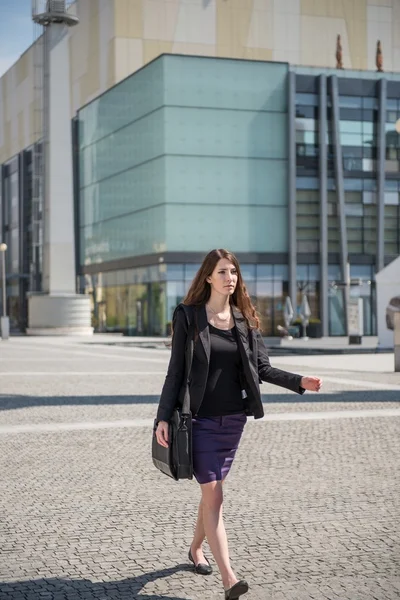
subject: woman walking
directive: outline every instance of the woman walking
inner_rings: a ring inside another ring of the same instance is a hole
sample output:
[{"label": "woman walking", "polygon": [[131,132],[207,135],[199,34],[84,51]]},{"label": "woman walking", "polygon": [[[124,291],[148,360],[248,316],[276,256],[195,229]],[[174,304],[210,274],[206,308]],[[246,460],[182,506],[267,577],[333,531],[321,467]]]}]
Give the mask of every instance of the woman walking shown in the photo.
[{"label": "woman walking", "polygon": [[[191,411],[193,419],[193,468],[195,477],[201,488],[201,498],[194,535],[189,551],[189,558],[198,574],[209,575],[212,569],[201,548],[206,537],[219,569],[227,600],[235,600],[248,591],[248,582],[237,578],[230,565],[228,543],[222,515],[223,497],[222,485],[232,465],[248,415],[260,418],[264,415],[259,385],[260,380],[280,386],[301,394],[306,390],[319,391],[322,383],[318,377],[304,377],[272,367],[259,328],[259,320],[243,282],[238,261],[234,255],[225,249],[211,251],[205,258],[191,285],[183,304],[193,307],[195,342],[192,368],[189,382]],[[156,437],[159,444],[168,447],[168,422],[176,405],[185,372],[185,349],[190,328],[183,310],[178,307],[174,314],[172,348],[170,361],[158,408]]]}]

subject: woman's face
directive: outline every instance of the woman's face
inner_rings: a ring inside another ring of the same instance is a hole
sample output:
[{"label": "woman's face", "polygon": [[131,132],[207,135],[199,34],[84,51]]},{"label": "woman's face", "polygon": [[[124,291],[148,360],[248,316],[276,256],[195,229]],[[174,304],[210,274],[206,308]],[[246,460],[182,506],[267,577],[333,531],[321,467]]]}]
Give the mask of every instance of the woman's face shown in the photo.
[{"label": "woman's face", "polygon": [[211,284],[212,291],[216,292],[222,295],[231,295],[234,293],[237,283],[238,276],[236,268],[234,264],[226,258],[221,258],[218,262],[211,276],[207,278],[207,282]]}]

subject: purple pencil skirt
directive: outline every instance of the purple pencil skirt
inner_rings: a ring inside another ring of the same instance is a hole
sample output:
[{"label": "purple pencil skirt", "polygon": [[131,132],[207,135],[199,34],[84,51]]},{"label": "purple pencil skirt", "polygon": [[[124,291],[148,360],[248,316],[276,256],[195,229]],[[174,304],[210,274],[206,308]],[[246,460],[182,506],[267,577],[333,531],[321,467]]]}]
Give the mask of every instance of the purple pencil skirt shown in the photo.
[{"label": "purple pencil skirt", "polygon": [[195,477],[199,484],[202,484],[225,479],[229,472],[231,467],[240,441],[247,418],[244,413],[215,417],[193,417],[193,467]]}]

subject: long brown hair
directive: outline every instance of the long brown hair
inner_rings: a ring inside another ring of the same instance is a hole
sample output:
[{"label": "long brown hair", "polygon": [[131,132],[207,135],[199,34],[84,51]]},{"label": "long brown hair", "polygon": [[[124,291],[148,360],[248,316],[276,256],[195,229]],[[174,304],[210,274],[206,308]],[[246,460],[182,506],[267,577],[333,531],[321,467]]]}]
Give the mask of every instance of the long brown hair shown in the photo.
[{"label": "long brown hair", "polygon": [[243,281],[238,260],[234,254],[225,249],[214,249],[207,254],[190,287],[186,296],[183,301],[184,304],[198,306],[206,304],[210,298],[211,292],[211,285],[207,282],[207,278],[211,276],[217,264],[220,259],[227,259],[234,265],[237,271],[237,284],[234,292],[230,297],[230,304],[237,307],[242,313],[246,321],[249,328],[260,328],[260,321]]}]

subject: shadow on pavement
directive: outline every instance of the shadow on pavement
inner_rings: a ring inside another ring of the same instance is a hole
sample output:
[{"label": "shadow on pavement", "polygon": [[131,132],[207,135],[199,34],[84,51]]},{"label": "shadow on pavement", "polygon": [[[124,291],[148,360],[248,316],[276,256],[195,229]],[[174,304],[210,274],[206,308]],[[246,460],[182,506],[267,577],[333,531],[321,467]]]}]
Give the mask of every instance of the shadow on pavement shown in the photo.
[{"label": "shadow on pavement", "polygon": [[165,578],[181,571],[193,571],[190,565],[181,564],[171,568],[155,571],[131,578],[118,581],[100,582],[93,582],[88,579],[75,579],[45,578],[5,583],[0,581],[0,600],[120,600],[189,600],[180,596],[158,593],[152,594],[140,593],[144,586],[159,579]]},{"label": "shadow on pavement", "polygon": [[[70,406],[129,405],[152,404],[157,405],[159,401],[159,395],[128,395],[106,396],[35,396],[0,394],[0,411],[5,410],[21,409],[27,407],[33,407]],[[375,403],[396,402],[400,405],[400,385],[398,390],[368,390],[346,391],[334,393],[305,394],[301,396],[294,394],[288,395],[284,394],[262,394],[262,400],[267,409],[267,404],[291,404],[336,403]]]}]

